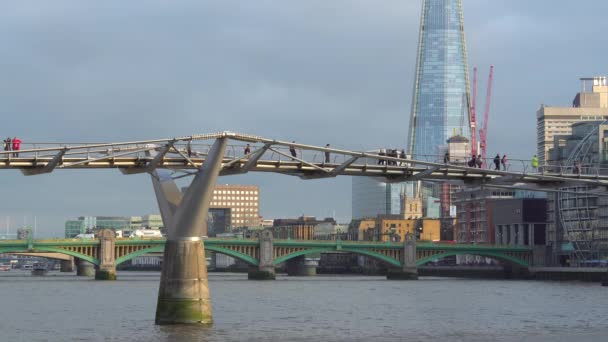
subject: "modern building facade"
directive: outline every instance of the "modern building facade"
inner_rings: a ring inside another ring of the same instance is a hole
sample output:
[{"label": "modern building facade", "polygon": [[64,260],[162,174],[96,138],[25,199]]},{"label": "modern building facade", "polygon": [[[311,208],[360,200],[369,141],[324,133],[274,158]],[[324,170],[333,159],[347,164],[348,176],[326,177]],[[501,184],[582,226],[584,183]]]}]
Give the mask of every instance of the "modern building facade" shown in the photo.
[{"label": "modern building facade", "polygon": [[405,195],[406,187],[406,183],[386,183],[374,178],[362,177],[352,177],[352,219],[359,219],[373,217],[380,215],[397,215],[401,214],[403,205],[402,200]]},{"label": "modern building facade", "polygon": [[456,133],[470,140],[470,89],[462,4],[462,0],[423,0],[416,71],[412,103],[408,143],[408,150],[414,159],[422,159],[429,155],[442,156],[446,147],[446,141]]},{"label": "modern building facade", "polygon": [[[594,263],[608,259],[608,198],[604,196],[598,196],[597,192],[604,193],[604,189],[581,185],[575,185],[563,188],[563,192],[556,193],[548,197],[547,212],[547,242],[553,251],[551,263],[565,265],[590,266]],[[565,172],[589,174],[608,174],[608,123],[601,121],[575,123],[571,127],[572,134],[568,135],[555,136],[555,142],[560,138],[564,143],[549,150],[549,154],[554,162],[565,166]]]},{"label": "modern building facade", "polygon": [[547,200],[543,198],[514,198],[510,199],[496,200],[491,202],[493,212],[492,219],[494,226],[494,238],[495,244],[517,246],[528,246],[545,245],[546,241],[546,210]]},{"label": "modern building facade", "polygon": [[315,240],[315,228],[319,225],[327,225],[336,226],[337,224],[333,218],[326,218],[322,220],[317,220],[316,217],[307,216],[303,216],[296,219],[274,219],[272,229],[273,237],[279,239]]},{"label": "modern building facade", "polygon": [[259,187],[255,185],[234,185],[230,184],[222,185],[217,184],[214,188],[211,202],[210,209],[230,209],[230,227],[251,227],[260,225],[259,204]]},{"label": "modern building facade", "polygon": [[[74,220],[67,220],[65,223],[65,238],[72,238],[80,234],[84,234],[91,231],[102,229],[107,229],[131,231],[143,228],[160,229],[162,228],[162,219],[160,219],[160,226],[158,221],[161,215],[147,215],[143,216],[81,216]],[[149,226],[144,224],[149,224],[153,221],[155,226]]]},{"label": "modern building facade", "polygon": [[543,104],[537,112],[537,154],[541,164],[555,164],[557,160],[552,160],[549,150],[566,144],[564,138],[559,138],[572,135],[572,125],[579,122],[590,121],[603,121],[608,119],[608,88],[607,77],[603,77],[581,78],[581,91],[576,94],[571,107],[548,106]]},{"label": "modern building facade", "polygon": [[498,199],[510,199],[515,197],[515,192],[512,190],[490,189],[480,189],[478,186],[473,188],[467,188],[455,193],[454,203],[457,209],[457,242],[462,243],[486,243],[491,244],[495,243],[495,236],[494,227],[492,219],[492,202]]}]

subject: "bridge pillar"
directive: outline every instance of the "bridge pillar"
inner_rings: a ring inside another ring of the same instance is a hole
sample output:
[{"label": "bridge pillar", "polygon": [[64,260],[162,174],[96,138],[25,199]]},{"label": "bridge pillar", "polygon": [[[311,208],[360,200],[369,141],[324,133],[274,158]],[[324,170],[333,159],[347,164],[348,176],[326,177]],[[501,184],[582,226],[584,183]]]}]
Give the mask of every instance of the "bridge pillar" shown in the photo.
[{"label": "bridge pillar", "polygon": [[418,275],[416,261],[417,261],[416,248],[416,240],[415,235],[411,233],[407,233],[405,237],[404,246],[402,253],[402,269],[389,269],[387,273],[387,279],[392,280],[418,280]]},{"label": "bridge pillar", "polygon": [[250,268],[248,274],[248,279],[253,280],[275,280],[275,268],[273,263],[274,259],[274,252],[272,231],[269,229],[264,229],[259,236],[259,251],[260,259],[258,268],[252,267]]},{"label": "bridge pillar", "polygon": [[516,245],[516,226],[515,224],[511,224],[510,226],[509,243],[508,243],[509,245],[514,246]]},{"label": "bridge pillar", "polygon": [[78,259],[76,263],[76,268],[77,276],[94,276],[95,274],[95,266],[91,263],[81,259]]},{"label": "bridge pillar", "polygon": [[97,233],[100,243],[100,247],[98,250],[98,258],[100,262],[99,266],[95,273],[95,280],[116,280],[116,269],[115,246],[115,241],[116,239],[114,230],[108,229],[103,229]]},{"label": "bridge pillar", "polygon": [[318,258],[306,258],[306,256],[300,256],[287,261],[286,266],[288,276],[316,276],[316,269],[318,265]]},{"label": "bridge pillar", "polygon": [[179,191],[174,181],[166,169],[162,173],[157,170],[152,171],[152,180],[164,223],[168,230],[167,241],[165,245],[163,265],[161,275],[155,321],[156,325],[179,324],[201,324],[208,325],[212,324],[212,311],[208,285],[206,261],[202,236],[205,235],[208,212],[213,193],[213,188],[219,175],[228,138],[224,136],[217,139],[210,150],[202,166],[198,171],[189,187],[183,195]]},{"label": "bridge pillar", "polygon": [[74,259],[75,258],[71,257],[67,260],[61,260],[60,263],[60,272],[73,272],[74,270]]}]

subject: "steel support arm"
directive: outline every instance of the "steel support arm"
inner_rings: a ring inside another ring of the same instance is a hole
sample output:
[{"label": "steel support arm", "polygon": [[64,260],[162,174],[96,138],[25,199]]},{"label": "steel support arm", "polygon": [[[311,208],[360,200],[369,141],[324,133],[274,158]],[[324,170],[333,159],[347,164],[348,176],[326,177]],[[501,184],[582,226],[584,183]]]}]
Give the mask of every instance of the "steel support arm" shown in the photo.
[{"label": "steel support arm", "polygon": [[228,138],[224,137],[216,140],[211,148],[205,161],[193,180],[188,189],[183,196],[182,200],[175,213],[173,225],[169,232],[168,240],[179,240],[195,238],[200,238],[203,234],[203,228],[206,224],[209,206],[213,195],[213,189],[221,169],[224,154],[227,144]]},{"label": "steel support arm", "polygon": [[45,166],[41,168],[29,169],[21,169],[22,173],[27,176],[48,173],[52,172],[62,160],[64,155],[65,155],[68,150],[68,148],[64,148],[64,149],[59,151],[53,158],[50,162],[48,162]]}]

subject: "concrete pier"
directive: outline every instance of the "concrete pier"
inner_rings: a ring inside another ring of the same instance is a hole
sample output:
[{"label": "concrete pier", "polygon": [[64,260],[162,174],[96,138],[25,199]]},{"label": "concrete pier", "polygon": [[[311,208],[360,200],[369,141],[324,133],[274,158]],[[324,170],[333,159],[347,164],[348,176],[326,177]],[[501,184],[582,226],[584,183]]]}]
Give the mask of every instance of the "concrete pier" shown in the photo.
[{"label": "concrete pier", "polygon": [[69,260],[61,260],[60,263],[60,272],[74,272],[74,258],[72,257],[71,256]]},{"label": "concrete pier", "polygon": [[260,261],[258,268],[253,267],[249,269],[248,275],[248,279],[253,280],[275,280],[276,277],[275,272],[275,267],[273,263],[274,256],[273,239],[272,231],[270,229],[266,229],[261,232],[259,237]]},{"label": "concrete pier", "polygon": [[404,247],[402,251],[402,267],[399,269],[394,268],[387,271],[387,280],[418,280],[418,274],[416,262],[416,239],[414,234],[408,233],[407,232],[404,243]]},{"label": "concrete pier", "polygon": [[104,229],[98,232],[98,237],[100,240],[100,247],[98,253],[98,257],[100,261],[100,265],[95,272],[95,280],[116,280],[116,269],[115,246],[115,232],[110,229]]},{"label": "concrete pier", "polygon": [[201,240],[184,241],[167,241],[165,249],[164,260],[160,283],[156,315],[156,324],[162,325],[167,324],[186,324],[190,323],[207,324],[212,324],[212,311],[208,286],[207,271],[203,244]]},{"label": "concrete pier", "polygon": [[286,263],[286,268],[288,276],[314,276],[317,274],[316,269],[318,265],[318,258],[306,258],[305,256],[301,256],[290,260]]},{"label": "concrete pier", "polygon": [[[168,170],[153,170],[152,179],[164,224],[168,229],[168,236],[165,246],[157,306],[155,323],[159,325],[174,324],[196,324],[209,325],[213,323],[207,276],[207,267],[202,236],[207,235],[207,218],[214,187],[220,172],[228,138],[222,137],[217,139],[209,151],[205,161],[195,176],[185,193],[181,193]],[[172,146],[164,146],[154,160],[155,164]]]},{"label": "concrete pier", "polygon": [[91,263],[81,259],[78,259],[76,263],[76,268],[77,276],[94,276],[95,274],[95,266]]}]

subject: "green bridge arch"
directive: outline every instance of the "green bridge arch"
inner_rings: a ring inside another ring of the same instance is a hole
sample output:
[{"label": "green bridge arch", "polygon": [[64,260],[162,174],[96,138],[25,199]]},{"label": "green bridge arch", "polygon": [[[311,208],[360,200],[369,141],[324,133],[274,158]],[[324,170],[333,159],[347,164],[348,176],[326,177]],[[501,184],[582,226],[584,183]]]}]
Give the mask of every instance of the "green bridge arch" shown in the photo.
[{"label": "green bridge arch", "polygon": [[429,262],[451,256],[464,255],[470,255],[481,256],[508,262],[509,263],[518,265],[524,267],[528,267],[530,266],[528,262],[521,259],[498,252],[484,251],[451,251],[443,253],[434,255],[417,260],[416,265],[421,266]]},{"label": "green bridge arch", "polygon": [[321,248],[317,248],[299,251],[295,252],[285,255],[273,260],[273,265],[277,266],[276,265],[294,258],[308,254],[327,252],[336,251],[346,252],[350,253],[363,255],[371,257],[393,266],[400,267],[401,263],[400,261],[382,254],[371,251],[364,249],[348,248],[344,248],[338,249],[335,247],[323,247]]},{"label": "green bridge arch", "polygon": [[99,265],[100,261],[96,258],[85,255],[80,253],[67,250],[61,248],[49,247],[36,247],[35,249],[31,250],[15,247],[11,248],[1,248],[0,253],[27,253],[34,252],[32,253],[41,252],[45,252],[63,254],[75,257],[86,261],[91,263],[95,265]]},{"label": "green bridge arch", "polygon": [[[259,265],[259,261],[251,256],[222,247],[205,245],[205,251],[211,251],[233,257],[240,260],[244,261],[248,264],[256,266]],[[160,245],[152,247],[139,250],[125,255],[121,257],[116,259],[116,265],[123,263],[136,257],[144,255],[148,253],[155,253],[164,252],[164,245]]]}]

